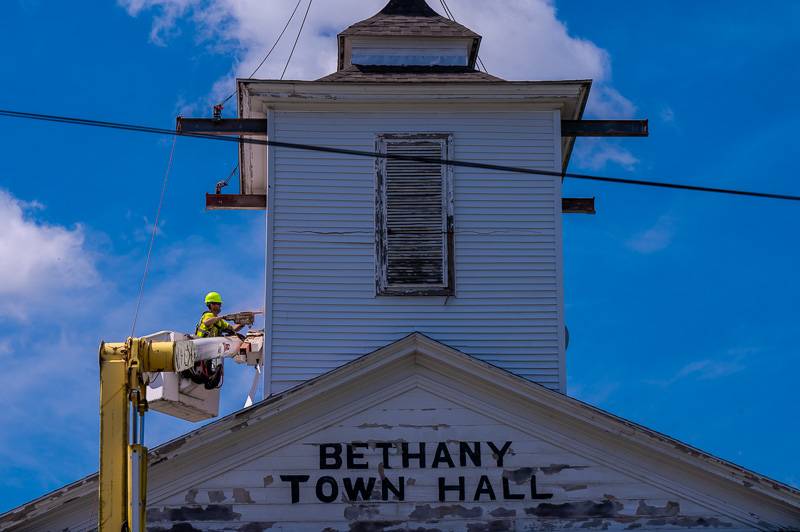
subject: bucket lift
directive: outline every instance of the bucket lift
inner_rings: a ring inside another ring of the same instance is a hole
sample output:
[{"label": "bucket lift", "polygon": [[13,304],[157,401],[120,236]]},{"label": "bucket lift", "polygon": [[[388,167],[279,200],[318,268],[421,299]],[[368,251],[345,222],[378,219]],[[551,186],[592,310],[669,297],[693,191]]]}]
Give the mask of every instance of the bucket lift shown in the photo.
[{"label": "bucket lift", "polygon": [[220,394],[218,386],[209,388],[181,376],[181,372],[192,369],[196,363],[214,360],[223,365],[226,358],[252,366],[259,366],[263,355],[263,331],[252,331],[243,339],[237,336],[198,338],[179,332],[165,331],[140,338],[130,338],[124,343],[102,343],[100,347],[100,454],[98,530],[102,532],[144,532],[147,483],[147,449],[143,444],[145,411],[151,409],[189,421],[209,419],[218,415]]}]

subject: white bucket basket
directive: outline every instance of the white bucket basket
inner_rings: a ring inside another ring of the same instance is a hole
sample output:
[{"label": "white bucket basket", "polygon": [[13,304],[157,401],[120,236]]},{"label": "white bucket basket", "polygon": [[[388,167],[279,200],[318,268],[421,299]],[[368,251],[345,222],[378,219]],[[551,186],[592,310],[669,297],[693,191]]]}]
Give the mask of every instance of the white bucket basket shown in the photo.
[{"label": "white bucket basket", "polygon": [[155,373],[147,387],[147,399],[150,409],[188,421],[196,422],[216,417],[219,413],[220,391],[219,387],[208,391],[202,384],[197,384],[188,379],[182,378],[178,373]]},{"label": "white bucket basket", "polygon": [[[220,388],[209,390],[201,384],[197,384],[188,379],[182,378],[178,373],[151,373],[147,387],[146,396],[150,409],[191,422],[196,422],[216,417],[219,413],[220,393]],[[164,331],[144,337],[153,341],[175,341],[190,338],[186,334],[177,332]]]}]

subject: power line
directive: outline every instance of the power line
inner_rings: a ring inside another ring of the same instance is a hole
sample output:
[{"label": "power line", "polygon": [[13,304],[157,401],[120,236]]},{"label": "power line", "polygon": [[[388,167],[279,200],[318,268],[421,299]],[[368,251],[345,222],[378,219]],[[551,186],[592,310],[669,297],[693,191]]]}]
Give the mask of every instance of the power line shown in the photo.
[{"label": "power line", "polygon": [[174,136],[169,156],[168,162],[163,179],[159,202],[148,248],[144,270],[140,284],[132,325],[130,337],[135,337],[135,329],[141,304],[143,297],[145,284],[148,274],[154,242],[157,234],[160,217],[165,197],[169,176],[173,165],[175,149],[178,137]]},{"label": "power line", "polygon": [[283,80],[286,72],[291,61],[302,32],[312,4],[314,0],[309,0],[309,2],[296,38],[285,66],[281,75],[280,79]]},{"label": "power line", "polygon": [[232,170],[226,179],[218,182],[215,187],[215,193],[220,194],[223,188],[227,187],[230,181],[233,177],[239,168],[239,164],[237,163]]},{"label": "power line", "polygon": [[[452,11],[447,4],[445,0],[440,0],[440,2],[447,15],[453,22],[457,22],[455,17]],[[488,74],[488,70],[478,54],[476,57],[479,64],[482,69]]]},{"label": "power line", "polygon": [[0,116],[114,129],[164,135],[187,137],[240,144],[249,144],[305,151],[375,158],[439,164],[457,167],[471,168],[529,175],[549,176],[602,182],[725,194],[795,201],[800,201],[800,196],[700,186],[659,181],[651,181],[537,169],[458,160],[450,160],[338,148],[306,144],[285,142],[266,139],[244,138],[185,132],[168,129],[121,123],[16,111],[0,109]]},{"label": "power line", "polygon": [[[268,59],[279,43],[294,17],[302,1],[303,0],[298,0],[290,16],[278,37],[257,67],[253,71],[250,75],[249,78],[253,77]],[[228,101],[237,93],[234,90],[230,95],[223,100],[219,105],[224,105]]]}]

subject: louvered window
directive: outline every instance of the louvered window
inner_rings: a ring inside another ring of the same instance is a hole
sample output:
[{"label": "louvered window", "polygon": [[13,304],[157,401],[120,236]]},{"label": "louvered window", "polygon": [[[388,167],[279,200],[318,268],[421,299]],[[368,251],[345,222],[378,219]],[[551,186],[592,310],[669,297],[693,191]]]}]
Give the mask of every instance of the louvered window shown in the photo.
[{"label": "louvered window", "polygon": [[[378,295],[454,295],[452,169],[448,165],[432,162],[378,158],[376,162],[377,170],[376,205],[376,283]],[[452,137],[447,134],[384,134],[377,137],[376,150],[384,154],[426,158],[438,160],[451,159]]]}]

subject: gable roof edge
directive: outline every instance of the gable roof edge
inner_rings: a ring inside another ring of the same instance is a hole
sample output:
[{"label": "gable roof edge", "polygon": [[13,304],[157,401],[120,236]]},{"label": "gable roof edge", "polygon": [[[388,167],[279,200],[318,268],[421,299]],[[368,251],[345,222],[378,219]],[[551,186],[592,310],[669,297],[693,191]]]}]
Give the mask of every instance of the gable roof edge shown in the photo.
[{"label": "gable roof edge", "polygon": [[[267,418],[312,400],[340,384],[339,380],[345,375],[348,381],[389,366],[409,355],[427,357],[434,361],[463,371],[478,379],[486,380],[527,401],[534,400],[577,422],[586,424],[691,466],[697,467],[721,480],[740,484],[769,499],[800,511],[800,491],[796,489],[717,457],[653,430],[647,428],[513,374],[490,363],[472,357],[420,333],[416,332],[336,369],[242,410],[238,411],[156,447],[150,451],[150,464],[154,466],[161,462],[191,451],[201,446],[212,445],[240,426]],[[87,496],[96,489],[97,472],[0,515],[0,525],[17,526],[56,509],[74,499]]]},{"label": "gable roof edge", "polygon": [[[659,432],[620,417],[589,404],[550,389],[540,384],[530,381],[492,364],[459,352],[420,333],[414,333],[423,339],[425,345],[435,353],[440,353],[444,350],[455,351],[467,359],[466,363],[475,366],[473,372],[481,368],[489,368],[498,378],[498,384],[505,385],[505,389],[530,400],[528,392],[532,392],[549,407],[558,409],[558,413],[607,432],[611,423],[624,430],[614,430],[614,434],[631,442],[651,449],[694,467],[702,466],[703,470],[729,482],[737,482],[769,498],[778,500],[792,507],[800,509],[800,490],[720,458]],[[461,370],[466,369],[464,365],[458,365]]]}]

